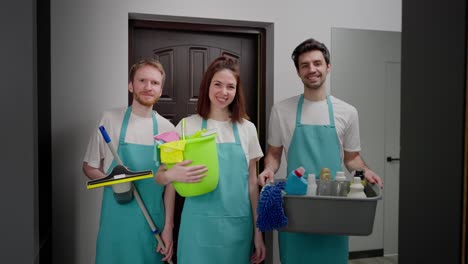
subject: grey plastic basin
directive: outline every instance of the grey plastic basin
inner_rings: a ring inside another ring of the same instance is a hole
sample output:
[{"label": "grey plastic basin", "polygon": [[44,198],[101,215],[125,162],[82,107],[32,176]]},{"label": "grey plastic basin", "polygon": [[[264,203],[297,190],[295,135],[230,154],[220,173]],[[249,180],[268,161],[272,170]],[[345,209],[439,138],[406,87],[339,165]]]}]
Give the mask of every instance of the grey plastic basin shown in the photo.
[{"label": "grey plastic basin", "polygon": [[284,206],[285,214],[288,218],[288,225],[278,231],[307,233],[345,235],[362,236],[366,236],[372,233],[374,223],[377,201],[382,199],[380,188],[376,185],[372,185],[367,183],[365,187],[365,192],[368,198],[354,198],[327,196],[306,196],[284,195]]}]

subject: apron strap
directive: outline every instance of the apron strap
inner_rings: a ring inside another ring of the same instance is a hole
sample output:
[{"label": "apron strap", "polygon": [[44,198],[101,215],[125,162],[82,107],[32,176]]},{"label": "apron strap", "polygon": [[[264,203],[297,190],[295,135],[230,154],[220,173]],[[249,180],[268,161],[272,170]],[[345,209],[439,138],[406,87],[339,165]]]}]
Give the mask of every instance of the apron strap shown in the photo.
[{"label": "apron strap", "polygon": [[331,126],[335,126],[334,115],[333,109],[330,97],[328,94],[327,97],[326,95],[327,100],[329,115],[329,119],[330,119],[329,121]]},{"label": "apron strap", "polygon": [[299,98],[298,105],[297,103],[296,120],[296,126],[300,125],[301,123],[302,111],[302,107],[304,99],[304,97],[302,93]]},{"label": "apron strap", "polygon": [[119,145],[124,143],[126,135],[126,133],[130,116],[130,115],[132,111],[132,107],[130,106],[129,106],[126,111],[124,117],[121,128],[119,139]]},{"label": "apron strap", "polygon": [[153,128],[153,135],[158,135],[158,125],[156,117],[156,114],[153,110],[152,112]]},{"label": "apron strap", "polygon": [[232,125],[234,135],[236,144],[241,144],[240,138],[238,130],[237,122],[233,122]]},{"label": "apron strap", "polygon": [[[296,118],[296,126],[301,124],[302,110],[302,109],[304,98],[303,94],[301,94],[297,105]],[[329,117],[329,122],[331,126],[335,126],[334,115],[333,109],[330,97],[328,94],[326,97],[328,107]]]}]

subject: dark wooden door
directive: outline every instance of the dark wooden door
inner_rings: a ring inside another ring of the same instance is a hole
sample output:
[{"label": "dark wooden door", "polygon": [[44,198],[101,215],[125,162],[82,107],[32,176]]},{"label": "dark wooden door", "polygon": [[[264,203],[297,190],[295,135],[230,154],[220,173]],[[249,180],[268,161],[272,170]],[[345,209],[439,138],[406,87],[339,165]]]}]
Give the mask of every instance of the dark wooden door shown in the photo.
[{"label": "dark wooden door", "polygon": [[[143,58],[157,58],[163,65],[166,72],[166,79],[161,98],[154,108],[159,113],[168,119],[175,125],[184,117],[196,113],[196,107],[201,79],[203,74],[210,63],[219,56],[228,56],[238,61],[240,68],[240,75],[246,102],[247,113],[253,123],[259,126],[259,106],[261,101],[260,94],[260,77],[259,54],[260,39],[259,34],[231,32],[220,32],[189,30],[182,30],[176,25],[143,21],[130,21],[129,66]],[[176,198],[174,218],[174,262],[177,263],[177,239],[184,199],[177,194]],[[132,99],[129,93],[129,105]]]},{"label": "dark wooden door", "polygon": [[257,36],[250,34],[222,34],[209,32],[177,31],[165,29],[134,29],[134,52],[133,63],[143,58],[158,58],[163,65],[167,75],[160,101],[153,108],[176,125],[182,118],[195,113],[200,83],[203,74],[210,63],[219,56],[228,56],[238,61],[241,73],[241,80],[246,101],[247,112],[252,122],[257,123],[257,85],[258,62],[257,49]]}]

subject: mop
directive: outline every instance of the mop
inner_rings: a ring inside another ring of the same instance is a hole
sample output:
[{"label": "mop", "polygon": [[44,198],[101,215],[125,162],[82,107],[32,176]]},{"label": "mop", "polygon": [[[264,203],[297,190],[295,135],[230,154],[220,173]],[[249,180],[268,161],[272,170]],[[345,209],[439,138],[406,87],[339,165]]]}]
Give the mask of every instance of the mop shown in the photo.
[{"label": "mop", "polygon": [[257,216],[258,214],[256,225],[262,232],[269,231],[283,227],[288,224],[288,218],[285,216],[283,208],[283,197],[285,194],[284,190],[286,182],[282,181],[275,183],[267,183],[261,190],[257,208]]},{"label": "mop", "polygon": [[[155,225],[145,206],[143,202],[136,186],[130,182],[139,178],[148,178],[147,175],[148,175],[146,171],[142,172],[132,172],[135,174],[130,174],[123,178],[130,179],[129,181],[132,185],[133,195],[135,198],[155,238],[164,251],[165,250],[165,246],[159,234],[159,231]],[[103,125],[99,127],[99,128],[102,135],[110,149],[115,159],[118,164],[115,168],[120,167],[117,172],[124,172],[125,176],[129,171],[125,167],[122,162],[114,147],[108,134]],[[121,179],[113,180],[111,179],[106,182],[102,183],[102,184],[110,185],[120,183],[122,183]],[[173,264],[173,262],[169,260],[169,264]],[[142,174],[139,176],[134,176],[138,174]],[[114,168],[112,172],[113,172],[117,169]],[[95,186],[99,184],[94,184]],[[100,186],[106,186],[102,185]]]}]

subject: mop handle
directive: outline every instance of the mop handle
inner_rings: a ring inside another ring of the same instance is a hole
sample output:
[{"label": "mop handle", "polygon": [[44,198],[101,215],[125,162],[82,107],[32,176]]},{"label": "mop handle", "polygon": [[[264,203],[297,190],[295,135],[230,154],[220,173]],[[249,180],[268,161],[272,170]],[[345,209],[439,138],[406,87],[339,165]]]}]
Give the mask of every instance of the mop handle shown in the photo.
[{"label": "mop handle", "polygon": [[[153,232],[156,239],[161,246],[164,251],[165,247],[165,246],[159,234],[155,225],[152,220],[152,219],[147,210],[135,185],[132,182],[133,188],[133,194],[151,230]],[[115,159],[119,165],[124,166],[112,143],[110,138],[104,126],[100,126],[99,129],[104,139],[112,153]],[[169,261],[169,264],[172,264],[172,261]]]},{"label": "mop handle", "polygon": [[145,218],[156,239],[163,249],[165,249],[165,246],[162,240],[156,227],[151,219],[151,218],[140,196],[138,191],[135,188],[133,193],[137,202],[138,203]]},{"label": "mop handle", "polygon": [[[146,220],[156,239],[161,246],[162,249],[165,250],[165,246],[159,234],[157,229],[152,220],[143,202],[137,189],[136,190],[136,186],[134,186],[133,193],[136,200]],[[170,261],[169,260],[169,264],[171,264],[174,262]]]},{"label": "mop handle", "polygon": [[124,166],[123,163],[120,158],[115,149],[107,132],[104,126],[100,126],[99,129],[104,139],[113,155],[115,159],[118,164]]}]

